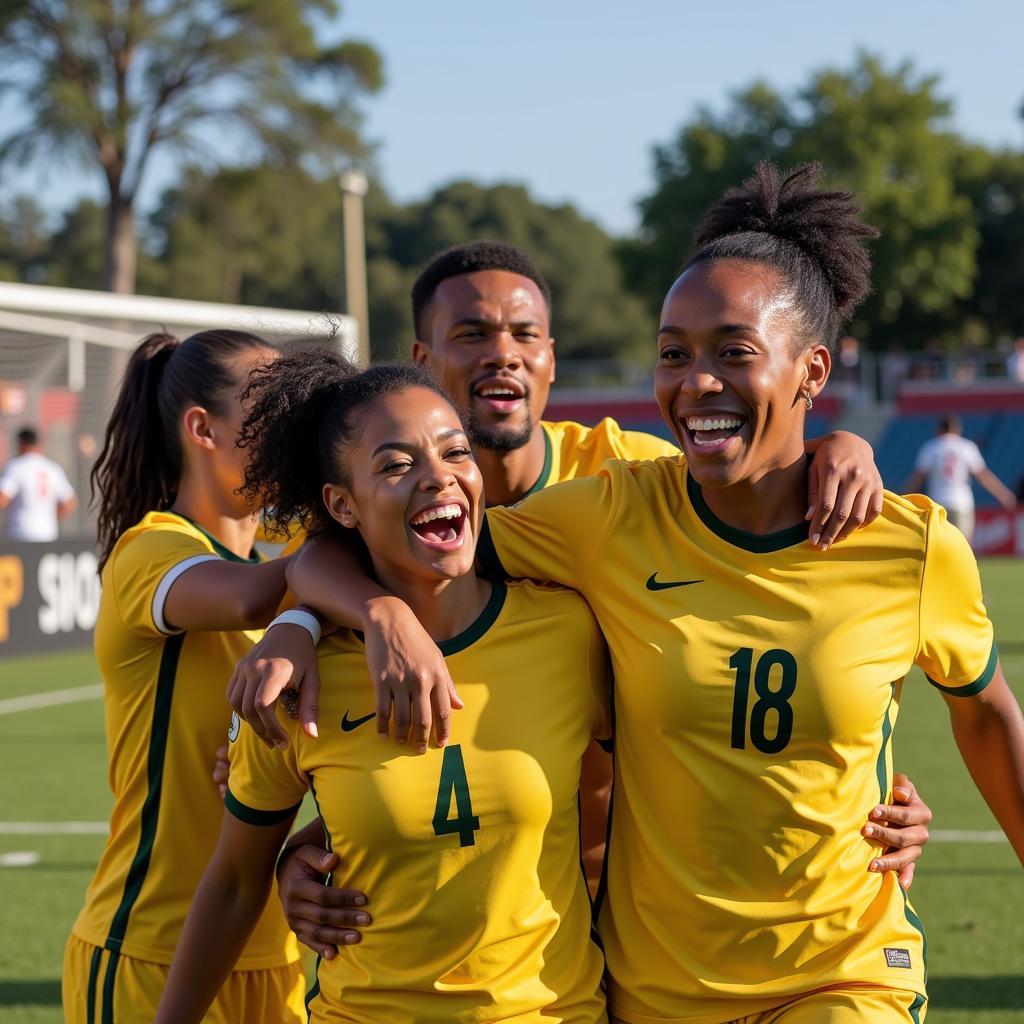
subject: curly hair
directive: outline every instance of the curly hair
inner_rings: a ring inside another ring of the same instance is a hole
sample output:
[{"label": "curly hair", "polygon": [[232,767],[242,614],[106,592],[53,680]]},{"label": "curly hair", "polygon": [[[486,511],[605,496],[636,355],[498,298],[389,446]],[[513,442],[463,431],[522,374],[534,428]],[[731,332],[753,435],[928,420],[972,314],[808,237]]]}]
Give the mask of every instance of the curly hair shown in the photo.
[{"label": "curly hair", "polygon": [[552,302],[549,284],[528,255],[517,247],[498,241],[479,240],[449,248],[436,254],[415,281],[411,292],[413,320],[416,338],[424,342],[429,341],[428,313],[438,287],[449,278],[489,270],[500,270],[526,277],[535,283],[540,291],[550,316]]},{"label": "curly hair", "polygon": [[255,369],[242,396],[248,407],[239,436],[239,446],[247,451],[242,492],[253,501],[263,505],[265,522],[275,531],[288,536],[299,526],[314,534],[325,532],[336,526],[324,503],[322,495],[323,484],[348,481],[344,452],[359,436],[360,420],[357,411],[381,397],[418,387],[432,391],[450,403],[449,397],[429,373],[409,364],[380,364],[361,371],[337,352],[309,347],[276,360],[272,365]]},{"label": "curly hair", "polygon": [[880,235],[877,229],[860,220],[861,207],[852,192],[819,187],[820,163],[807,164],[784,173],[769,162],[760,162],[753,176],[739,188],[731,189],[707,210],[695,236],[695,251],[684,269],[706,260],[737,258],[774,267],[791,290],[802,315],[800,338],[803,346],[818,342],[835,351],[843,325],[870,290],[870,258],[864,242]]}]

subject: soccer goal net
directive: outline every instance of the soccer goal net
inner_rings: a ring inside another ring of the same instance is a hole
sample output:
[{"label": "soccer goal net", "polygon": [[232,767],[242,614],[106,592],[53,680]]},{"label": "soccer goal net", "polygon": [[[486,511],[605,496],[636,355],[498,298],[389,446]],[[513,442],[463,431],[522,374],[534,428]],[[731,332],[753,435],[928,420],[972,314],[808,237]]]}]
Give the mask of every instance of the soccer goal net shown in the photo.
[{"label": "soccer goal net", "polygon": [[338,314],[253,307],[6,283],[0,282],[0,465],[15,452],[15,435],[23,425],[38,428],[45,452],[64,467],[80,501],[74,519],[62,528],[69,534],[91,534],[94,526],[88,504],[89,474],[100,447],[113,398],[130,353],[145,335],[164,330],[183,338],[203,329],[226,328],[249,331],[281,346],[313,344],[335,348],[351,358],[359,358],[355,320]]}]

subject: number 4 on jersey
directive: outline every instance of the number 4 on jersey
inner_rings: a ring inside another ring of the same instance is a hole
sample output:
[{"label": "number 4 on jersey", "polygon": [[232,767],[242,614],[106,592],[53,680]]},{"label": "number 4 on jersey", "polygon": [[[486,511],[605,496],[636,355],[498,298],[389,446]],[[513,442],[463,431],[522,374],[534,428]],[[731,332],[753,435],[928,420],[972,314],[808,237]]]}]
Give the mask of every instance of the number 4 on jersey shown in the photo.
[{"label": "number 4 on jersey", "polygon": [[[458,743],[444,748],[433,826],[436,837],[458,833],[461,847],[475,846],[474,832],[480,829],[479,817],[474,816],[461,748]],[[454,795],[456,818],[449,817]]]}]

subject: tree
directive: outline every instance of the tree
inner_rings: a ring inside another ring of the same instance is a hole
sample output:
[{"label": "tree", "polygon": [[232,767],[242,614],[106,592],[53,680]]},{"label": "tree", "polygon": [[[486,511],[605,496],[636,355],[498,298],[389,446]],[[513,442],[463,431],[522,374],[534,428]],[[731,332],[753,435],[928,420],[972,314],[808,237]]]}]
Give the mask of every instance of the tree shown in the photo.
[{"label": "tree", "polygon": [[915,345],[935,334],[957,331],[959,301],[972,292],[979,238],[968,196],[955,192],[953,171],[961,143],[948,129],[949,103],[939,94],[936,78],[918,76],[908,63],[889,70],[876,58],[862,53],[850,71],[820,71],[793,97],[785,98],[761,82],[738,94],[722,116],[703,108],[679,133],[675,142],[655,148],[656,189],[641,204],[642,228],[639,240],[623,245],[620,254],[630,286],[657,304],[689,251],[695,228],[704,209],[726,189],[745,180],[758,160],[767,157],[784,166],[820,159],[828,183],[854,189],[864,202],[868,219],[882,230],[882,237],[872,246],[874,291],[861,309],[852,329],[876,348],[892,340]]},{"label": "tree", "polygon": [[[426,199],[403,209],[393,209],[381,222],[383,249],[377,251],[397,265],[388,272],[402,277],[401,302],[407,311],[409,288],[416,274],[438,250],[477,238],[497,239],[520,247],[530,254],[550,282],[553,296],[553,327],[560,355],[587,359],[602,358],[628,361],[644,355],[653,343],[653,314],[625,290],[614,254],[614,242],[599,226],[581,216],[571,204],[551,205],[535,201],[521,185],[482,186],[463,180],[439,189]],[[377,265],[378,280],[385,270]],[[404,312],[405,323],[409,324],[410,313]]]},{"label": "tree", "polygon": [[970,335],[984,339],[1001,335],[1024,336],[1024,288],[1021,283],[1024,272],[1024,153],[1005,150],[993,152],[978,145],[963,145],[956,159],[953,174],[956,190],[968,198],[980,239],[977,255],[978,272],[976,286],[971,294],[960,302],[960,308]]},{"label": "tree", "polygon": [[29,117],[2,134],[0,157],[25,162],[55,150],[102,172],[107,192],[103,285],[114,292],[134,291],[136,271],[135,200],[153,154],[160,148],[211,153],[207,131],[217,131],[218,151],[249,152],[254,162],[263,158],[280,164],[300,158],[327,161],[363,155],[355,99],[381,87],[381,58],[371,46],[357,41],[319,43],[312,25],[339,14],[334,0],[35,0],[0,0],[0,90],[15,97]]},{"label": "tree", "polygon": [[44,265],[49,241],[45,213],[32,197],[22,195],[14,198],[0,209],[0,280],[39,282],[45,275]]},{"label": "tree", "polygon": [[[483,187],[463,181],[438,190],[424,200],[406,205],[394,204],[379,187],[372,187],[366,199],[366,238],[371,330],[376,358],[408,354],[412,341],[410,291],[415,277],[437,250],[482,237],[508,241],[529,251],[551,282],[554,298],[554,327],[562,355],[625,359],[645,348],[653,334],[653,321],[639,300],[625,292],[613,254],[613,240],[567,205],[554,206],[538,203],[520,186]],[[196,167],[186,171],[181,185],[166,192],[151,221],[154,257],[143,270],[148,289],[158,293],[191,298],[314,309],[337,308],[340,299],[341,195],[333,179],[317,178],[301,168],[258,168],[223,168],[211,176]]]}]

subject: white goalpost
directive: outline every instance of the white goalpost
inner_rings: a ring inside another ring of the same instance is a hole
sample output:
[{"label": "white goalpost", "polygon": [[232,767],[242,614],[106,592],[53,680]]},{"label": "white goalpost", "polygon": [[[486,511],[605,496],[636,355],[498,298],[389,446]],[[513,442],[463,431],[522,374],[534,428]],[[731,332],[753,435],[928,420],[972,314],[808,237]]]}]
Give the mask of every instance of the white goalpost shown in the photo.
[{"label": "white goalpost", "polygon": [[164,330],[183,338],[200,330],[219,328],[246,330],[281,346],[312,344],[333,347],[355,361],[359,357],[356,321],[341,314],[234,305],[0,282],[0,465],[14,453],[14,435],[23,424],[39,427],[46,453],[64,466],[81,502],[73,522],[66,524],[66,533],[91,534],[93,526],[88,507],[88,476],[99,448],[115,390],[130,352],[146,334]]}]

